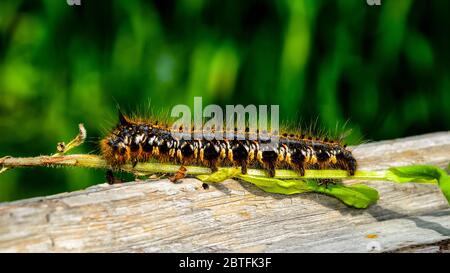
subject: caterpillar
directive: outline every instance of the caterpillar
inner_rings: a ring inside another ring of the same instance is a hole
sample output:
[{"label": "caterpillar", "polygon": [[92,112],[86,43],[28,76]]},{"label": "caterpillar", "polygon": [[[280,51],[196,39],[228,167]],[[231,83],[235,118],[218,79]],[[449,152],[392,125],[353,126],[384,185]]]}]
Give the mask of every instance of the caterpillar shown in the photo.
[{"label": "caterpillar", "polygon": [[[205,137],[189,140],[172,136],[169,125],[162,125],[157,122],[138,118],[134,119],[124,115],[119,109],[119,122],[100,142],[100,150],[107,163],[113,168],[117,168],[126,163],[132,163],[133,167],[139,162],[144,162],[155,159],[161,162],[169,162],[182,165],[192,164],[209,167],[213,172],[217,171],[219,166],[233,166],[240,167],[243,174],[247,174],[247,167],[265,169],[269,177],[275,176],[276,169],[291,169],[296,171],[303,177],[306,169],[337,169],[346,170],[350,176],[355,174],[357,163],[350,150],[338,140],[308,136],[301,134],[283,133],[279,134],[277,144],[266,146],[260,139],[252,140],[247,127],[244,140],[223,138],[219,140],[212,137]],[[186,130],[180,126],[179,132],[194,135],[193,129]]]}]

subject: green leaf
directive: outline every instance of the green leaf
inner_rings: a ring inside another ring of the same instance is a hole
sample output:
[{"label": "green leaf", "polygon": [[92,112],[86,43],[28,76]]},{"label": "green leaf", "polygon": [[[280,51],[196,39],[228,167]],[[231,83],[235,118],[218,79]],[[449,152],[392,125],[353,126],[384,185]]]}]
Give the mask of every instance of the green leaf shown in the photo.
[{"label": "green leaf", "polygon": [[439,177],[442,170],[434,166],[426,165],[411,165],[413,166],[393,167],[388,169],[386,173],[386,178],[391,181],[399,183],[413,182],[420,183],[434,183],[438,182]]},{"label": "green leaf", "polygon": [[411,182],[422,183],[435,183],[437,182],[441,190],[449,203],[450,203],[450,178],[447,173],[443,170],[435,166],[427,165],[413,165],[415,166],[396,167],[390,168],[386,173],[386,179],[399,183]]},{"label": "green leaf", "polygon": [[210,175],[198,175],[197,178],[202,181],[206,183],[215,183],[222,182],[225,180],[233,178],[241,172],[240,169],[236,168],[222,168],[215,172]]},{"label": "green leaf", "polygon": [[376,203],[379,198],[379,194],[378,191],[366,185],[362,184],[356,184],[347,186],[340,184],[329,184],[325,187],[326,186],[317,185],[317,188],[314,190],[317,192],[323,193],[337,198],[347,205],[357,208],[366,208],[370,205]]},{"label": "green leaf", "polygon": [[366,208],[370,205],[376,202],[379,198],[378,192],[374,189],[362,184],[357,184],[349,186],[345,186],[340,184],[328,184],[327,186],[319,185],[315,180],[284,180],[269,178],[258,177],[247,175],[238,175],[243,180],[252,183],[266,192],[291,195],[289,194],[295,194],[309,192],[317,192],[329,195],[337,198],[347,205],[357,208]]},{"label": "green leaf", "polygon": [[446,198],[449,204],[450,204],[450,175],[449,177],[446,173],[445,175],[442,175],[439,180],[439,186],[442,192]]},{"label": "green leaf", "polygon": [[[239,169],[235,168],[222,168],[218,171],[210,175],[199,175],[198,178],[204,182],[209,183],[217,183],[231,178],[236,177],[253,184],[267,192],[287,195],[308,192],[316,192],[326,194],[337,198],[347,205],[357,208],[365,208],[374,203],[379,199],[379,194],[375,189],[362,184],[355,184],[350,186],[346,186],[339,184],[328,184],[326,187],[318,184],[315,180],[307,179],[280,179],[264,177],[259,175],[242,175]],[[450,204],[450,178],[445,171],[437,167],[428,165],[415,165],[413,166],[397,167],[391,168],[384,172],[367,172],[359,171],[359,175],[367,179],[371,179],[388,180],[399,183],[415,182],[416,183],[437,183]],[[342,175],[338,173],[335,175]]]},{"label": "green leaf", "polygon": [[253,184],[267,192],[273,193],[284,194],[288,195],[293,194],[308,192],[314,190],[303,180],[283,180],[272,178],[259,177],[247,175],[242,175],[242,174],[237,177],[245,181]]}]

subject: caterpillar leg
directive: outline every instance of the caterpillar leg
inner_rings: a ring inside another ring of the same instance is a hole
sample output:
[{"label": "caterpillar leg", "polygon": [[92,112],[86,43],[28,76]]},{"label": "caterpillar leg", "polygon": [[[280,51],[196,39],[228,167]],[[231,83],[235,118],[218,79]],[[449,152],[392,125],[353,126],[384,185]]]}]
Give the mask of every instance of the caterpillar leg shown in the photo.
[{"label": "caterpillar leg", "polygon": [[241,167],[241,173],[246,175],[247,171],[247,162],[249,155],[248,147],[247,147],[242,143],[238,141],[236,141],[233,145],[231,150],[231,154],[230,161],[232,161],[235,166],[237,166]]},{"label": "caterpillar leg", "polygon": [[301,177],[305,175],[305,165],[306,159],[305,154],[307,153],[303,150],[299,148],[294,150],[287,161],[287,162],[293,170],[299,173]]},{"label": "caterpillar leg", "polygon": [[305,168],[303,163],[298,163],[300,164],[296,164],[294,167],[294,169],[300,176],[304,176],[305,174]]},{"label": "caterpillar leg", "polygon": [[240,165],[241,167],[241,173],[243,174],[247,174],[247,161],[243,160],[245,161],[242,161]]},{"label": "caterpillar leg", "polygon": [[276,152],[272,151],[266,151],[262,152],[262,161],[264,165],[264,169],[266,170],[269,177],[274,177],[275,175],[275,166],[278,156],[278,155]]},{"label": "caterpillar leg", "polygon": [[272,162],[268,162],[266,166],[266,170],[269,177],[274,177],[275,175],[275,164]]},{"label": "caterpillar leg", "polygon": [[348,164],[348,170],[347,170],[349,175],[352,176],[355,174],[356,168],[357,167],[356,160],[353,158],[352,158],[348,161],[347,166]]},{"label": "caterpillar leg", "polygon": [[201,156],[200,157],[206,166],[210,168],[212,172],[214,172],[218,171],[217,163],[219,159],[221,150],[219,145],[216,142],[208,141],[205,146],[200,152]]},{"label": "caterpillar leg", "polygon": [[207,165],[211,170],[212,172],[216,172],[218,171],[217,162],[215,161],[209,161],[208,160]]}]

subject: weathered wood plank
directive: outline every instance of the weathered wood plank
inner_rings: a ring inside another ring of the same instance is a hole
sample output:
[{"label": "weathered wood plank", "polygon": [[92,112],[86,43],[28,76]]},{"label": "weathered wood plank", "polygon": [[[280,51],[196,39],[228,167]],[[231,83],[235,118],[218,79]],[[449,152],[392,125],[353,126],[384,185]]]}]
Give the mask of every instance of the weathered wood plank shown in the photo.
[{"label": "weathered wood plank", "polygon": [[[336,199],[314,193],[289,196],[266,193],[246,183],[230,180],[205,190],[201,187],[202,183],[195,179],[185,179],[181,184],[174,184],[165,179],[160,181],[135,182],[111,186],[104,184],[92,187],[86,190],[0,204],[0,252],[36,252],[40,251],[81,252],[178,252],[349,252],[386,251],[429,251],[450,238],[450,208],[438,188],[432,185],[406,184],[402,185],[380,181],[364,182],[378,189],[381,197],[377,204],[365,210],[348,208]],[[390,166],[426,163],[446,167],[450,159],[450,131],[407,138],[366,144],[356,147],[354,153],[362,169],[373,170],[384,169]]]}]

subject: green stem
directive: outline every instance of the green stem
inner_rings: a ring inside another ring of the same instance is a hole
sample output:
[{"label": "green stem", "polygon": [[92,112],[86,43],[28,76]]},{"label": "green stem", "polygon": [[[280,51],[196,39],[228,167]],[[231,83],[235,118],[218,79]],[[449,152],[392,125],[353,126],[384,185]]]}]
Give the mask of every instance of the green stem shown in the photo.
[{"label": "green stem", "polygon": [[[6,157],[0,159],[0,166],[4,168],[30,167],[39,166],[72,166],[90,168],[110,168],[107,163],[102,157],[95,155],[77,154],[71,155],[59,155],[21,158]],[[305,170],[305,176],[300,176],[297,172],[290,170],[277,170],[275,178],[284,179],[296,179],[300,178],[307,179],[318,179],[322,178],[337,179],[350,179],[373,180],[386,180],[386,171],[356,171],[355,176],[349,176],[347,172],[343,170]],[[179,165],[146,162],[144,163],[139,163],[134,167],[130,164],[125,164],[120,167],[120,170],[133,173],[149,174],[154,173],[176,173],[179,169]],[[211,169],[206,167],[196,166],[186,166],[188,175],[198,175],[211,174]],[[267,177],[266,171],[259,169],[249,169],[248,174],[254,176]],[[228,169],[226,168],[218,168],[221,169]]]}]

